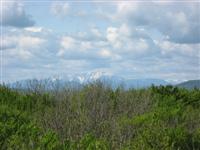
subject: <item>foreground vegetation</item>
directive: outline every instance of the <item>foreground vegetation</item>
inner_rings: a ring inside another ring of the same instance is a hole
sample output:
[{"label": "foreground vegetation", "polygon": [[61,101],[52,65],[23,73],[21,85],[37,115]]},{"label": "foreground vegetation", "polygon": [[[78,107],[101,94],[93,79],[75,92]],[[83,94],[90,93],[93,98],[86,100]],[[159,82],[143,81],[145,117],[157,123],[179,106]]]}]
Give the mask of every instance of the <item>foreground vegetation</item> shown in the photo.
[{"label": "foreground vegetation", "polygon": [[143,89],[137,90],[133,89],[125,90],[122,88],[113,89],[100,83],[95,83],[87,85],[82,88],[69,88],[45,90],[40,86],[35,87],[27,90],[21,90],[11,89],[5,86],[0,86],[0,149],[5,150],[9,149],[22,150],[69,150],[116,150],[120,149],[127,150],[131,149],[142,150],[200,150],[200,90],[196,89],[190,90],[182,89],[170,86],[162,87],[152,87],[148,89]]}]

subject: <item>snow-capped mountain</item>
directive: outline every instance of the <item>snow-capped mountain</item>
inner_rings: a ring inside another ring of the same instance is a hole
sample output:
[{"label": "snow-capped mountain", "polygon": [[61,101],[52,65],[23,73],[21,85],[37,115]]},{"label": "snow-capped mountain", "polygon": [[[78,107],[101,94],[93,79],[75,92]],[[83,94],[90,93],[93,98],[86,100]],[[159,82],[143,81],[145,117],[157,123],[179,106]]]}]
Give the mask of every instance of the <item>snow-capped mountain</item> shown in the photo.
[{"label": "snow-capped mountain", "polygon": [[66,82],[77,82],[81,84],[86,84],[97,81],[107,82],[112,81],[120,81],[124,80],[123,78],[116,76],[112,76],[114,75],[105,72],[101,72],[99,71],[97,72],[91,72],[78,74],[70,75],[57,76],[49,78],[50,80],[54,82],[57,81],[62,80]]},{"label": "snow-capped mountain", "polygon": [[78,81],[81,83],[87,83],[95,81],[100,79],[105,76],[109,76],[111,75],[104,73],[106,72],[90,72],[88,73],[84,73],[77,75],[75,75],[73,80]]},{"label": "snow-capped mountain", "polygon": [[130,88],[145,88],[151,86],[152,84],[157,85],[165,85],[170,84],[164,80],[160,79],[126,79],[119,76],[114,75],[104,72],[91,72],[87,73],[84,73],[72,75],[54,76],[49,78],[37,80],[24,80],[16,82],[11,84],[13,88],[20,84],[23,85],[24,88],[26,88],[27,83],[35,84],[39,83],[46,84],[49,88],[52,84],[56,84],[62,87],[63,87],[66,85],[70,86],[71,87],[78,87],[87,84],[97,81],[100,81],[104,83],[105,84],[107,84],[114,88],[121,86],[121,85],[127,89]]}]

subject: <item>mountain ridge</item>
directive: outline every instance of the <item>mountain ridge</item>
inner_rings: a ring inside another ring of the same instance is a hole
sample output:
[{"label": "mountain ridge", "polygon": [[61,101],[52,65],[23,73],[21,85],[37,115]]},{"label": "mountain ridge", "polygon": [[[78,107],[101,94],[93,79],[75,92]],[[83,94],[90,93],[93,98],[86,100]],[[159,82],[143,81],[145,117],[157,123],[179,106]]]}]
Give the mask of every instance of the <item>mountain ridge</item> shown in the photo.
[{"label": "mountain ridge", "polygon": [[178,87],[189,89],[198,88],[200,88],[200,79],[198,80],[191,80],[185,81],[176,85]]},{"label": "mountain ridge", "polygon": [[[139,89],[137,88],[147,88],[153,85],[157,86],[161,85],[165,86],[166,85],[171,85],[184,88],[194,88],[195,84],[197,88],[200,88],[200,80],[190,80],[176,84],[175,83],[166,81],[167,80],[152,78],[148,78],[126,79],[122,77],[103,72],[90,72],[88,73],[84,73],[59,77],[59,76],[50,77],[45,79],[41,79],[37,80],[38,79],[29,80],[31,79],[18,81],[17,82],[11,83],[11,87],[18,87],[16,86],[20,84],[23,85],[21,86],[26,88],[26,84],[29,82],[32,82],[32,84],[36,84],[40,82],[43,84],[47,84],[47,86],[51,86],[51,83],[61,85],[59,86],[64,87],[66,85],[73,87],[77,87],[98,81],[102,82],[109,85],[114,88],[116,88],[120,86],[122,86],[126,89],[133,88]],[[197,83],[199,86],[196,85]],[[187,85],[190,84],[192,85]]]},{"label": "mountain ridge", "polygon": [[16,87],[21,84],[23,86],[22,87],[26,88],[26,84],[30,82],[30,84],[39,84],[37,83],[47,84],[47,86],[51,86],[52,82],[54,84],[58,84],[61,86],[63,86],[67,84],[73,86],[79,86],[84,85],[98,81],[109,85],[114,88],[118,88],[116,87],[122,86],[127,89],[130,88],[145,88],[149,87],[153,84],[157,86],[160,85],[166,85],[170,83],[166,81],[161,79],[153,79],[149,78],[145,79],[126,79],[122,77],[103,72],[92,72],[90,73],[85,73],[73,75],[61,76],[63,77],[59,76],[50,77],[45,79],[41,79],[37,80],[37,79],[30,80],[30,79],[18,81],[13,83],[11,83],[11,87]]}]

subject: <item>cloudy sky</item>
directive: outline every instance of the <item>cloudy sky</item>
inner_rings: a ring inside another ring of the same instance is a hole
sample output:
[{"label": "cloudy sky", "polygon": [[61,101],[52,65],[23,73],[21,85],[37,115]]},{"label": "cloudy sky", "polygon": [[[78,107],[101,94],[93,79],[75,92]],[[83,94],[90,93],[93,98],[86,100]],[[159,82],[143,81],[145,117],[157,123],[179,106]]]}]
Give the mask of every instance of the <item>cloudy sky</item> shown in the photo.
[{"label": "cloudy sky", "polygon": [[30,78],[45,78],[53,76],[62,76],[71,75],[88,72],[100,71],[126,78],[157,78],[172,81],[180,81],[200,78],[200,1],[139,1],[88,1],[59,1],[47,0],[43,1],[13,0],[1,0],[1,78],[3,82],[13,81]]}]

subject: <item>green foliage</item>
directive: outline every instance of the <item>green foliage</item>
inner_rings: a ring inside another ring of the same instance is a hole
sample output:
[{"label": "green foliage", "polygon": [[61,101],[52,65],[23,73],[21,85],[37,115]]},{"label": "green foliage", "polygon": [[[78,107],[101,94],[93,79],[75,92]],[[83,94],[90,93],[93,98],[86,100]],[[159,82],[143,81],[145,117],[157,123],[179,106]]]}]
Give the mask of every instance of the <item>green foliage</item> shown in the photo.
[{"label": "green foliage", "polygon": [[0,145],[1,149],[14,149],[18,150],[37,149],[54,149],[58,147],[59,147],[59,142],[57,138],[54,133],[51,132],[43,133],[42,130],[33,123],[31,121],[28,116],[24,113],[20,112],[17,110],[13,110],[8,107],[4,106],[1,106],[0,113]]},{"label": "green foliage", "polygon": [[107,150],[108,148],[106,142],[104,140],[96,139],[93,135],[89,134],[86,134],[80,141],[78,144],[78,149],[83,150]]},{"label": "green foliage", "polygon": [[[171,86],[165,87],[152,87],[154,94],[154,98],[155,104],[152,111],[139,116],[129,121],[134,125],[139,124],[141,126],[137,129],[137,133],[136,137],[129,146],[134,149],[171,149],[176,150],[178,149],[183,150],[196,149],[200,149],[200,144],[199,132],[200,126],[199,117],[197,109],[199,110],[199,105],[200,99],[199,95],[200,91],[197,90],[191,91],[175,88]],[[197,120],[195,125],[191,120],[187,120],[189,117]],[[192,124],[193,128],[189,128]]]},{"label": "green foliage", "polygon": [[4,150],[8,149],[25,150],[29,149],[46,150],[106,150],[110,149],[163,150],[188,150],[192,149],[196,150],[200,149],[200,89],[187,90],[171,86],[150,87],[152,88],[137,90],[133,89],[125,90],[119,87],[115,90],[101,83],[93,83],[79,89],[68,88],[60,90],[57,89],[48,91],[36,89],[36,90],[23,91],[11,89],[0,85],[0,149]]}]

